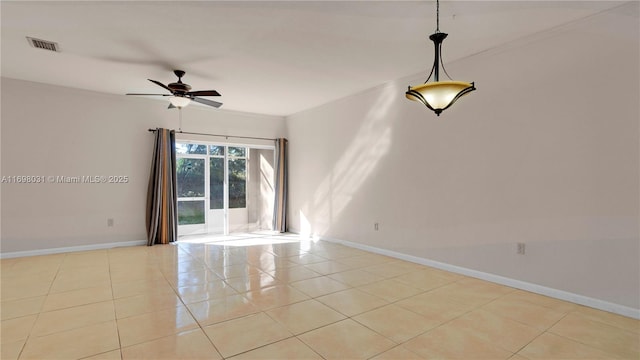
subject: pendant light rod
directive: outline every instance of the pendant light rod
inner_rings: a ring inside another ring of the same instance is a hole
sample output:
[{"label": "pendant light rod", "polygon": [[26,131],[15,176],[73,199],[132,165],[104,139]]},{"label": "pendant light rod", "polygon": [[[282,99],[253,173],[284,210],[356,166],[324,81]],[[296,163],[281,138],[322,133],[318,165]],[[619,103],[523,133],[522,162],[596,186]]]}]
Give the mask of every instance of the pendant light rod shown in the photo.
[{"label": "pendant light rod", "polygon": [[[440,66],[442,62],[441,57],[441,53],[442,43],[448,34],[440,32],[434,33],[428,38],[434,42],[435,51],[435,55],[433,67],[433,71],[434,81],[439,81],[439,74]],[[444,69],[444,65],[442,65],[443,71]],[[427,79],[426,83],[430,79]]]},{"label": "pendant light rod", "polygon": [[436,13],[437,17],[436,28],[436,33],[437,33],[441,32],[439,30],[439,0],[436,0]]}]

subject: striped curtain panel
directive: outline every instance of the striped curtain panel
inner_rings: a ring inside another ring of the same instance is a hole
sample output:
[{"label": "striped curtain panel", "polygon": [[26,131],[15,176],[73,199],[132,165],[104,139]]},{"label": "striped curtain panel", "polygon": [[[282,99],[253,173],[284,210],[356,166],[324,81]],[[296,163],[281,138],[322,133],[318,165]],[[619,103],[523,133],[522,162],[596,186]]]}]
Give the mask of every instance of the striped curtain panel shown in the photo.
[{"label": "striped curtain panel", "polygon": [[276,167],[275,172],[275,197],[273,223],[273,230],[278,231],[282,233],[288,230],[286,215],[287,211],[288,174],[287,165],[288,161],[287,156],[287,139],[282,138],[278,138],[275,142],[276,159],[275,162]]},{"label": "striped curtain panel", "polygon": [[166,244],[177,240],[177,199],[176,174],[175,131],[166,129],[156,129],[154,149],[147,195],[146,223],[147,235],[147,245],[151,246],[155,244]]}]

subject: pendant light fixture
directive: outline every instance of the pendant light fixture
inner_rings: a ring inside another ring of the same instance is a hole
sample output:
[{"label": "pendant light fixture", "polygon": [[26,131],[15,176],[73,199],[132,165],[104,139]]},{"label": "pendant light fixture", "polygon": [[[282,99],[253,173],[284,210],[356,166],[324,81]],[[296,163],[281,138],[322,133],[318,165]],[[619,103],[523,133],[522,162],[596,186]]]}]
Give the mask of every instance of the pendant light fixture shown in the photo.
[{"label": "pendant light fixture", "polygon": [[[439,116],[442,111],[448,108],[460,98],[472,91],[476,90],[474,82],[453,81],[449,76],[444,67],[441,53],[442,43],[448,34],[439,31],[439,0],[436,0],[437,6],[437,24],[435,33],[429,36],[429,39],[433,41],[435,46],[435,58],[431,72],[424,84],[411,87],[411,85],[405,94],[407,98],[414,101],[419,101],[432,110]],[[440,69],[444,72],[450,81],[440,81]],[[433,81],[429,81],[433,75]]]}]

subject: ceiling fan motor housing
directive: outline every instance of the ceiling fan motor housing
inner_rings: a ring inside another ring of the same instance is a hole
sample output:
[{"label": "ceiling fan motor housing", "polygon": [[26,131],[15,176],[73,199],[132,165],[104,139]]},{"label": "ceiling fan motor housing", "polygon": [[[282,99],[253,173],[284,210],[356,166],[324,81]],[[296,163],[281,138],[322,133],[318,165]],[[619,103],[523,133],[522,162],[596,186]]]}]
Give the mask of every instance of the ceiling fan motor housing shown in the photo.
[{"label": "ceiling fan motor housing", "polygon": [[173,83],[168,84],[167,87],[171,89],[172,91],[180,93],[185,93],[191,90],[191,86],[180,81],[179,82]]},{"label": "ceiling fan motor housing", "polygon": [[185,93],[191,90],[191,86],[182,82],[181,79],[185,74],[185,71],[179,70],[174,70],[174,74],[178,77],[178,82],[171,83],[166,86],[172,90],[172,91],[180,93]]}]

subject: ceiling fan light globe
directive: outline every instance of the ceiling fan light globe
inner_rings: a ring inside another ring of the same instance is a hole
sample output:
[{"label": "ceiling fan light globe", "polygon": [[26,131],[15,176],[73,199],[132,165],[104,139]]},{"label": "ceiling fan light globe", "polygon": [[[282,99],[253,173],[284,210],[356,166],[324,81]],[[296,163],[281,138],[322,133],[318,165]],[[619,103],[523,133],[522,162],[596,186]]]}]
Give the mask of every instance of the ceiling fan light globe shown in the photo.
[{"label": "ceiling fan light globe", "polygon": [[178,108],[181,108],[187,106],[191,101],[189,98],[180,96],[173,96],[169,98],[170,103],[174,106]]}]

